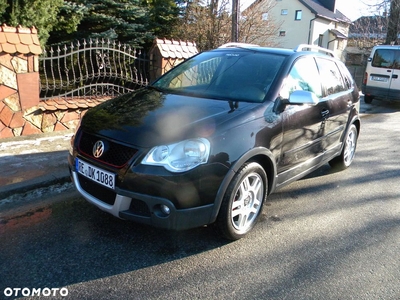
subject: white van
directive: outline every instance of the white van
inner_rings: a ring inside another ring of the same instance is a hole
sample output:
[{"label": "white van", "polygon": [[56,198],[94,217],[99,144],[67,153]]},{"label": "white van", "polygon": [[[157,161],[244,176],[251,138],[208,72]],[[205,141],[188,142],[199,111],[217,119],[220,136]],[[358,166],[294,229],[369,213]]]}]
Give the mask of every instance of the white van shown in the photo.
[{"label": "white van", "polygon": [[382,45],[374,47],[368,60],[362,86],[362,91],[364,94],[364,99],[365,103],[371,103],[374,98],[379,99],[396,100],[400,100],[400,46]]}]

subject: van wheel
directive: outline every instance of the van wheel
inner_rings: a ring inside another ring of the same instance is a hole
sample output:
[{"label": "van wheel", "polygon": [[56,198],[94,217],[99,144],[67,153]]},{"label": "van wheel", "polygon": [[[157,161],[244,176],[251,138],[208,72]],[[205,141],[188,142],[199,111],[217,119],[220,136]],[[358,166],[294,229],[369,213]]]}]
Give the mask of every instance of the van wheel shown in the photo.
[{"label": "van wheel", "polygon": [[257,162],[251,162],[243,165],[232,180],[229,185],[221,205],[220,211],[216,222],[219,230],[228,240],[237,240],[244,237],[255,225],[262,210],[262,207],[267,194],[267,177],[263,168]]},{"label": "van wheel", "polygon": [[358,136],[358,132],[356,127],[353,123],[347,132],[344,143],[345,143],[342,151],[340,155],[329,161],[330,166],[335,169],[339,170],[343,170],[349,167],[354,159],[356,148]]},{"label": "van wheel", "polygon": [[372,102],[373,98],[373,96],[370,96],[364,95],[364,101],[366,104],[370,104]]}]

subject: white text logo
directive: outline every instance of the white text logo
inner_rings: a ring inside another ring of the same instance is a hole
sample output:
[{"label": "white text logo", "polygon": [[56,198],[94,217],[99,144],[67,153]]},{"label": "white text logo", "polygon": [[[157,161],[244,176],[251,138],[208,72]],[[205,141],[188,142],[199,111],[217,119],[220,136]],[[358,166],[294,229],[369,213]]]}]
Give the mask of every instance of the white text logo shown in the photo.
[{"label": "white text logo", "polygon": [[14,296],[16,297],[21,296],[25,297],[32,296],[42,296],[46,297],[53,296],[57,296],[59,295],[63,297],[68,296],[68,292],[69,293],[67,288],[31,288],[33,289],[27,288],[14,288],[7,287],[4,291],[4,295],[8,297]]}]

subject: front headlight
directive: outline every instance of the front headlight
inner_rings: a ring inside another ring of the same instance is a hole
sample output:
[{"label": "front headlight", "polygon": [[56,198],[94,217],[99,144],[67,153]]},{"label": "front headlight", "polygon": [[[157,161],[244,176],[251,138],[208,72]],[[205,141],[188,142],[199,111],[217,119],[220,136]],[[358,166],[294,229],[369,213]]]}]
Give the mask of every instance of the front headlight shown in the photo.
[{"label": "front headlight", "polygon": [[207,162],[210,151],[210,144],[208,140],[204,138],[199,138],[197,139],[191,139],[176,143],[167,145],[163,145],[152,148],[143,160],[141,164],[149,165],[162,166],[166,169],[172,172],[180,172],[187,171]]}]

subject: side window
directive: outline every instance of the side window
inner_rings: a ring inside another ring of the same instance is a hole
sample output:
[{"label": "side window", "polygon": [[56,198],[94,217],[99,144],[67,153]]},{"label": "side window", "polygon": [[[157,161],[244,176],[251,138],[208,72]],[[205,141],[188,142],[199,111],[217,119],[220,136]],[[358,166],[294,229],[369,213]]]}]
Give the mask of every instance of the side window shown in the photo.
[{"label": "side window", "polygon": [[343,77],[345,83],[345,87],[348,89],[350,89],[354,87],[354,83],[355,84],[352,76],[347,68],[343,63],[339,63],[338,66],[340,70]]},{"label": "side window", "polygon": [[283,85],[281,89],[280,96],[284,99],[288,99],[291,93],[296,90],[301,90],[313,92],[318,98],[322,98],[322,89],[321,85],[320,76],[314,58],[309,56],[298,59],[294,64],[285,80]]},{"label": "side window", "polygon": [[321,76],[324,88],[325,88],[325,96],[333,94],[346,90],[343,79],[339,70],[336,64],[333,60],[322,58],[317,58],[317,64],[320,71]]},{"label": "side window", "polygon": [[400,69],[400,51],[395,51],[395,57],[393,67],[393,69]]}]

